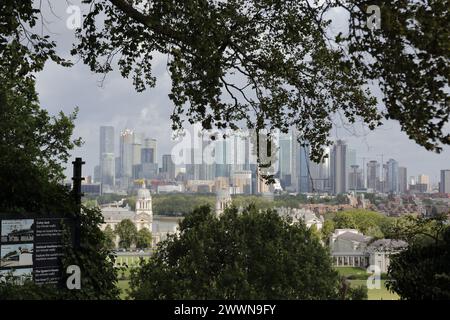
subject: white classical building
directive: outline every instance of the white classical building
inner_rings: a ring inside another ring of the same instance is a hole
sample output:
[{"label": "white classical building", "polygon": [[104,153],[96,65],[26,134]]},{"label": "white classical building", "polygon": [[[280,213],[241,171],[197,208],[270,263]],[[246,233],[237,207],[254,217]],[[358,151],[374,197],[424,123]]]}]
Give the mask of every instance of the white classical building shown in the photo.
[{"label": "white classical building", "polygon": [[226,208],[231,205],[232,201],[231,194],[230,196],[229,188],[223,188],[216,191],[216,205],[215,212],[217,216],[221,216]]},{"label": "white classical building", "polygon": [[130,220],[135,224],[138,231],[142,229],[142,228],[146,228],[150,231],[152,231],[153,218],[152,205],[152,200],[151,195],[149,190],[145,188],[145,184],[143,187],[138,190],[136,201],[136,211],[132,211],[128,206],[122,208],[119,203],[111,204],[101,208],[102,213],[104,218],[104,223],[101,229],[105,229],[108,224],[114,231],[117,224],[126,219]]},{"label": "white classical building", "polygon": [[353,229],[336,229],[334,233],[330,236],[330,242],[329,244],[334,265],[338,267],[348,266],[366,268],[369,266],[374,265],[379,267],[381,272],[387,272],[389,265],[391,255],[397,253],[405,248],[407,245],[404,241],[388,239],[382,239],[374,241],[372,237],[366,236],[357,230]]},{"label": "white classical building", "polygon": [[101,208],[102,214],[104,218],[104,223],[101,227],[103,231],[108,225],[114,230],[117,224],[126,219],[132,221],[135,225],[138,231],[145,228],[152,232],[153,245],[166,238],[168,234],[173,234],[178,232],[178,224],[182,217],[176,217],[154,216],[152,209],[152,199],[150,191],[143,186],[137,191],[136,206],[135,211],[133,211],[127,206],[122,208],[123,201],[106,205]]},{"label": "white classical building", "polygon": [[318,216],[312,211],[308,209],[302,208],[301,209],[295,208],[290,208],[283,207],[279,208],[274,208],[281,217],[291,218],[293,223],[300,221],[304,222],[308,228],[315,226],[317,230],[321,230],[323,226],[324,220],[322,216]]}]

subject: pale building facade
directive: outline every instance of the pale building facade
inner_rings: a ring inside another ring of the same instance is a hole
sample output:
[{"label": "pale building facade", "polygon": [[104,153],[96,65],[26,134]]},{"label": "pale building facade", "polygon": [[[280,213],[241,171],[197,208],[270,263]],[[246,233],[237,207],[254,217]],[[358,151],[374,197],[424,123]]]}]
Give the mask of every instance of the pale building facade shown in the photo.
[{"label": "pale building facade", "polygon": [[388,271],[391,255],[397,253],[406,248],[407,244],[403,241],[388,239],[382,239],[373,241],[373,238],[366,236],[357,230],[355,229],[336,229],[330,238],[330,247],[333,264],[338,267],[357,267],[366,268],[369,266],[377,266],[382,273],[386,273]]}]

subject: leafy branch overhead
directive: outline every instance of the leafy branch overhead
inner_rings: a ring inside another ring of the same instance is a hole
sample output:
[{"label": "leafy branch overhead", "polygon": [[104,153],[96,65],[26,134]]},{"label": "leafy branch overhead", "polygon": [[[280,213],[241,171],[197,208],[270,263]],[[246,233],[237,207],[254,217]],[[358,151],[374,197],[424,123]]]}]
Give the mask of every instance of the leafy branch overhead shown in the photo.
[{"label": "leafy branch overhead", "polygon": [[[180,129],[186,119],[191,123],[201,122],[204,128],[232,128],[279,129],[285,131],[294,126],[299,132],[299,140],[311,142],[313,159],[319,160],[325,145],[329,144],[329,133],[337,114],[351,123],[361,120],[372,130],[386,119],[396,119],[410,138],[427,149],[439,152],[444,144],[450,144],[450,136],[444,130],[450,113],[448,92],[449,68],[449,22],[448,1],[345,1],[329,0],[314,4],[310,1],[284,0],[236,0],[224,1],[202,0],[177,1],[171,0],[84,0],[90,9],[77,33],[79,41],[71,53],[81,56],[94,72],[107,73],[117,64],[124,77],[132,76],[136,90],[141,91],[156,84],[152,71],[152,59],[158,53],[167,55],[172,82],[170,97],[175,107],[172,115],[173,129]],[[348,30],[338,34],[329,32],[333,12],[346,13],[349,20]],[[381,28],[373,30],[366,23],[369,17],[367,5],[378,5],[381,10]],[[381,89],[382,99],[377,99],[374,94],[377,89]]]}]

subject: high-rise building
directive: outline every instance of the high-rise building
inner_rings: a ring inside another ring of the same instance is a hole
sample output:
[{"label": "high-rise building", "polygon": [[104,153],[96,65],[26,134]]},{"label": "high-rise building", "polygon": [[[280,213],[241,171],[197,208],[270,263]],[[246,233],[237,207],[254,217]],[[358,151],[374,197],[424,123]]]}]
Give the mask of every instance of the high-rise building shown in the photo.
[{"label": "high-rise building", "polygon": [[131,129],[126,129],[120,133],[120,172],[121,186],[127,189],[133,176],[133,155],[134,133]]},{"label": "high-rise building", "polygon": [[399,193],[402,194],[407,192],[408,188],[407,167],[399,167],[398,175]]},{"label": "high-rise building", "polygon": [[[346,157],[346,164],[347,168],[346,170],[348,174],[350,171],[351,173],[351,167],[355,165],[357,165],[356,156],[356,150],[349,148],[347,148]],[[349,188],[350,189],[349,175],[347,174],[346,179],[347,179],[346,184],[347,188]]]},{"label": "high-rise building", "polygon": [[292,166],[292,136],[289,134],[281,134],[279,141],[279,153],[278,157],[279,167],[279,175],[282,185],[290,185],[291,180]]},{"label": "high-rise building", "polygon": [[430,191],[430,187],[431,188],[429,176],[421,174],[419,175],[418,176],[418,184],[426,185],[427,186],[426,188],[427,192]]},{"label": "high-rise building", "polygon": [[300,168],[299,175],[299,188],[300,188],[299,192],[304,193],[308,193],[312,191],[312,179],[313,179],[311,171],[310,152],[310,148],[309,144],[304,144],[299,146],[299,157],[300,163],[299,170]]},{"label": "high-rise building", "polygon": [[439,191],[439,192],[444,193],[450,193],[450,170],[441,170],[440,178]]},{"label": "high-rise building", "polygon": [[155,178],[158,174],[157,151],[157,140],[148,138],[143,140],[140,150],[136,155],[140,162],[139,169],[139,178],[151,179]]},{"label": "high-rise building", "polygon": [[101,126],[100,129],[100,146],[99,159],[101,160],[103,152],[104,153],[113,153],[114,155],[114,127],[110,126]]},{"label": "high-rise building", "polygon": [[349,184],[348,188],[351,192],[352,191],[360,190],[364,188],[363,179],[363,173],[361,169],[360,169],[358,165],[353,165],[350,167],[350,171],[348,175],[348,180]]},{"label": "high-rise building", "polygon": [[169,154],[167,155],[163,155],[162,158],[162,173],[165,175],[166,179],[171,180],[175,179],[176,169],[176,167],[173,161],[172,157],[173,156]]},{"label": "high-rise building", "polygon": [[332,149],[331,154],[331,178],[332,192],[335,194],[345,193],[347,190],[346,181],[347,183],[347,167],[346,163],[347,157],[347,144],[342,140],[337,140]]},{"label": "high-rise building", "polygon": [[103,186],[103,188],[108,188],[105,186],[109,186],[111,187],[115,185],[115,158],[113,153],[103,153],[102,156],[100,170],[101,182]]},{"label": "high-rise building", "polygon": [[399,186],[398,182],[399,170],[398,163],[397,161],[393,159],[389,159],[389,160],[386,165],[387,170],[386,171],[386,189],[385,191],[389,193],[398,193],[399,191]]},{"label": "high-rise building", "polygon": [[115,177],[114,144],[114,127],[110,126],[100,126],[100,134],[99,167],[99,182],[105,185],[114,186],[115,182]]},{"label": "high-rise building", "polygon": [[378,189],[380,178],[380,167],[379,163],[375,160],[374,160],[367,162],[367,170],[366,175],[367,173],[367,188],[372,190],[375,191]]},{"label": "high-rise building", "polygon": [[144,139],[144,142],[142,146],[141,153],[141,163],[158,163],[157,152],[157,141],[156,139],[152,139],[146,138],[148,139]]}]

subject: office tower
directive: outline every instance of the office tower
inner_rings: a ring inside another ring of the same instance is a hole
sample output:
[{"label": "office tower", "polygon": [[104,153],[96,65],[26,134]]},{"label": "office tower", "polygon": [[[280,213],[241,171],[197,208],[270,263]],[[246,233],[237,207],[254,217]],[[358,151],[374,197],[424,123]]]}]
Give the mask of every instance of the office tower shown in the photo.
[{"label": "office tower", "polygon": [[110,126],[100,126],[100,140],[99,147],[100,145],[99,156],[99,181],[104,185],[114,186],[115,174],[114,151],[114,127]]},{"label": "office tower", "polygon": [[324,151],[324,155],[319,165],[319,169],[318,178],[315,183],[315,189],[320,191],[323,192],[329,192],[331,191],[330,170],[330,163],[331,151],[329,147],[326,147]]},{"label": "office tower", "polygon": [[115,179],[120,178],[121,170],[121,161],[120,157],[115,157]]},{"label": "office tower", "polygon": [[139,177],[146,179],[154,179],[158,175],[157,140],[148,138],[144,139],[141,146],[139,155],[136,154],[140,161],[139,170]]},{"label": "office tower", "polygon": [[426,189],[428,191],[430,191],[430,186],[431,188],[429,176],[421,174],[418,177],[418,184],[426,185],[427,186]]},{"label": "office tower", "polygon": [[[356,156],[356,150],[349,148],[347,148],[346,157],[346,170],[348,174],[350,171],[351,173],[351,168],[353,165],[357,165]],[[347,180],[346,183],[347,188],[349,188],[349,175],[347,174],[346,177]]]},{"label": "office tower", "polygon": [[97,183],[101,182],[101,174],[100,165],[96,165],[94,168],[94,172],[93,179],[95,183]]},{"label": "office tower", "polygon": [[234,171],[231,178],[231,184],[233,192],[231,193],[236,194],[252,194],[252,172],[248,170],[245,170],[241,171]]},{"label": "office tower", "polygon": [[121,184],[122,188],[128,188],[132,178],[133,174],[133,151],[134,137],[134,133],[131,129],[126,129],[120,133],[120,170]]},{"label": "office tower", "polygon": [[439,191],[439,192],[444,193],[450,193],[450,170],[441,170],[440,178]]},{"label": "office tower", "polygon": [[231,161],[231,155],[230,144],[228,139],[224,139],[220,137],[213,143],[215,144],[214,148],[215,152],[214,158],[215,170],[215,177],[230,177]]},{"label": "office tower", "polygon": [[359,167],[358,165],[353,165],[350,167],[350,171],[348,175],[348,180],[349,184],[348,189],[351,191],[360,190],[364,188],[363,181],[363,175],[362,171]]},{"label": "office tower", "polygon": [[414,176],[410,176],[409,179],[409,185],[415,185],[417,181],[417,178]]},{"label": "office tower", "polygon": [[379,177],[380,171],[380,167],[379,163],[375,160],[374,160],[367,162],[367,188],[372,190],[375,191],[378,189],[379,185],[380,178]]},{"label": "office tower", "polygon": [[101,126],[100,129],[100,153],[99,151],[100,158],[103,153],[114,153],[114,127],[110,126]]},{"label": "office tower", "polygon": [[101,182],[104,187],[109,186],[111,187],[115,185],[115,158],[113,153],[103,153],[102,155],[101,164],[100,168]]},{"label": "office tower", "polygon": [[299,142],[297,139],[297,131],[293,130],[292,134],[292,138],[291,177],[291,188],[298,193],[308,193],[312,191],[312,187],[310,167],[310,153],[309,146],[308,142]]},{"label": "office tower", "polygon": [[172,156],[172,155],[168,154],[170,155],[163,155],[162,158],[162,173],[165,174],[166,179],[170,180],[174,180],[175,179],[176,167],[173,161]]},{"label": "office tower", "polygon": [[295,173],[295,178],[297,179],[298,193],[307,193],[311,192],[312,187],[310,167],[310,161],[309,144],[305,143],[300,143],[296,141],[294,144],[296,146],[295,149],[296,156],[295,157],[296,164],[295,167],[296,172]]},{"label": "office tower", "polygon": [[397,161],[393,159],[389,159],[389,160],[386,165],[387,170],[386,171],[386,186],[385,191],[389,193],[398,193],[399,191],[399,186],[398,182],[399,170],[398,163]]},{"label": "office tower", "polygon": [[286,185],[290,185],[291,181],[291,176],[292,168],[291,164],[292,160],[292,136],[289,134],[281,134],[279,141],[279,153],[278,157],[279,167],[279,174],[280,180],[283,186]]},{"label": "office tower", "polygon": [[407,192],[408,188],[407,167],[399,167],[398,169],[399,171],[398,175],[399,193],[402,194]]},{"label": "office tower", "polygon": [[332,192],[335,194],[345,193],[347,189],[346,185],[347,167],[346,163],[347,155],[347,146],[345,142],[341,140],[337,140],[332,149],[331,156],[331,170]]},{"label": "office tower", "polygon": [[141,153],[141,163],[158,163],[157,152],[157,140],[148,138],[143,140],[145,141],[144,142],[142,146]]}]

